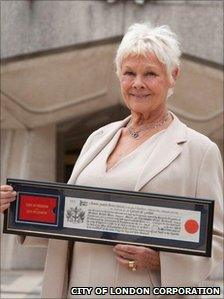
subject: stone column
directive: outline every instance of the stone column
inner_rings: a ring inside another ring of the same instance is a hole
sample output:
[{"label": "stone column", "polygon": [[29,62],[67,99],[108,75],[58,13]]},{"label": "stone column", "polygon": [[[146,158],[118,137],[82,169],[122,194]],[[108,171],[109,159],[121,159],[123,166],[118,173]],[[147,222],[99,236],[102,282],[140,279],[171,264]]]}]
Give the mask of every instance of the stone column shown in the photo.
[{"label": "stone column", "polygon": [[[55,180],[55,166],[56,140],[55,126],[53,125],[37,128],[31,130],[23,129],[10,129],[2,130],[1,137],[1,145],[2,143],[1,154],[2,167],[1,176],[1,184],[5,184],[6,179],[7,177],[16,178],[53,181]],[[27,248],[17,245],[16,236],[12,235],[1,235],[2,259],[2,269],[43,269],[46,251],[46,248]]]}]

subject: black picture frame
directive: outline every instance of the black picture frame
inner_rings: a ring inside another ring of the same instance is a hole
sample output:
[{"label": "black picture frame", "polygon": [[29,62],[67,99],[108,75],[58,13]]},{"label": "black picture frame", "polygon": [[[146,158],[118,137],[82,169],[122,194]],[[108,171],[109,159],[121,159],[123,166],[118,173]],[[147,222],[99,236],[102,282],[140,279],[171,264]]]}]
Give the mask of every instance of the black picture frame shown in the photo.
[{"label": "black picture frame", "polygon": [[156,250],[211,257],[211,252],[214,205],[214,200],[139,192],[72,185],[61,183],[42,182],[8,178],[6,183],[12,186],[17,193],[17,198],[5,213],[4,220],[3,233],[11,234],[79,241],[83,242],[100,243],[114,245],[119,243],[146,246]]}]

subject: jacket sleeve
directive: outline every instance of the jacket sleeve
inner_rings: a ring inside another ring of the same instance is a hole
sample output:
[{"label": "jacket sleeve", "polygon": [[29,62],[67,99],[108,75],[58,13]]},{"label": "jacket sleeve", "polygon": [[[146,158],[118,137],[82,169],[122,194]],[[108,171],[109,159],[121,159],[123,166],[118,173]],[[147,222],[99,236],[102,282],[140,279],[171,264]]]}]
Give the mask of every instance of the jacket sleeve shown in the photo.
[{"label": "jacket sleeve", "polygon": [[223,181],[222,160],[217,144],[211,143],[205,153],[202,159],[198,174],[196,193],[196,197],[215,200],[212,247],[212,258],[207,257],[170,253],[164,252],[160,252],[161,266],[161,286],[180,286],[193,286],[197,285],[208,278],[216,267],[222,263],[223,255]]}]

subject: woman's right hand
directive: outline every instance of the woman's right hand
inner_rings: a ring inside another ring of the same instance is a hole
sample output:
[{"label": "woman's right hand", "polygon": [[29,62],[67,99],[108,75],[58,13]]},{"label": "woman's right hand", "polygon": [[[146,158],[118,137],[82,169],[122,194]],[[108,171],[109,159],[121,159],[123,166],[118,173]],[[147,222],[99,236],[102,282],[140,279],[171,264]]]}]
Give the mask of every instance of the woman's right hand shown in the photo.
[{"label": "woman's right hand", "polygon": [[16,192],[13,190],[12,186],[8,185],[1,185],[0,188],[0,211],[2,214],[5,210],[9,208],[11,202],[15,200],[16,196]]}]

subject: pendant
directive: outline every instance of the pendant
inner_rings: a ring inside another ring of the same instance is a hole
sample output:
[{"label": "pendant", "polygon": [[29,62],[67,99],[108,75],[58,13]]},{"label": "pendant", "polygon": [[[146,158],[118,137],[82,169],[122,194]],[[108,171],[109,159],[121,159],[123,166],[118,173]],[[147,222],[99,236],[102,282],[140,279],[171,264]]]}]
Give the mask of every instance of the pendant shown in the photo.
[{"label": "pendant", "polygon": [[131,132],[131,136],[134,138],[138,138],[139,136],[138,132]]}]

